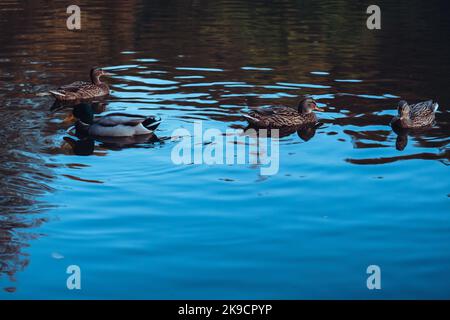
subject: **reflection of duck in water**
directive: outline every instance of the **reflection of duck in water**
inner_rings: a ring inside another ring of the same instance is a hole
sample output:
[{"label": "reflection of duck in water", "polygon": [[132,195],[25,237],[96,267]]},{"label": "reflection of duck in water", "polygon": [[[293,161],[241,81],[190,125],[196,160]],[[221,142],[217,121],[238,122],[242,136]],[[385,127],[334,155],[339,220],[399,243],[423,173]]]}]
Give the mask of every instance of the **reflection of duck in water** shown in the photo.
[{"label": "reflection of duck in water", "polygon": [[308,141],[314,137],[316,132],[316,129],[320,127],[324,123],[318,123],[314,124],[308,124],[299,128],[297,131],[297,135],[304,141]]},{"label": "reflection of duck in water", "polygon": [[428,126],[432,125],[435,119],[435,113],[439,107],[438,103],[434,102],[430,100],[412,105],[408,105],[407,101],[401,100],[398,104],[398,116],[394,117],[390,124],[393,126],[403,128],[415,128]]},{"label": "reflection of duck in water", "polygon": [[98,98],[105,96],[109,94],[109,89],[108,85],[100,81],[100,77],[106,75],[113,75],[101,69],[95,69],[95,68],[90,71],[91,82],[77,81],[67,85],[62,86],[57,89],[48,92],[54,96],[56,100],[63,102],[77,101]]},{"label": "reflection of duck in water", "polygon": [[75,106],[73,110],[73,116],[78,119],[75,125],[77,135],[86,135],[98,137],[130,137],[142,135],[150,135],[160,125],[160,119],[156,119],[155,117],[147,117],[140,115],[135,115],[123,113],[110,113],[104,116],[94,118],[94,114],[91,104],[82,103]]},{"label": "reflection of duck in water", "polygon": [[423,134],[427,131],[427,127],[413,128],[403,128],[395,126],[391,127],[396,134],[397,134],[396,143],[396,149],[400,151],[401,151],[405,149],[408,143],[408,136],[412,136],[419,139],[420,140],[419,136]]},{"label": "reflection of duck in water", "polygon": [[135,148],[139,146],[143,146],[149,144],[159,143],[163,143],[166,138],[160,138],[154,134],[148,135],[139,135],[127,137],[96,137],[95,140],[101,142],[103,147],[110,149],[114,149],[114,150],[126,148]]},{"label": "reflection of duck in water", "polygon": [[280,128],[279,131],[279,136],[280,138],[288,136],[294,133],[297,133],[298,137],[304,141],[308,141],[314,137],[316,132],[316,129],[320,127],[323,123],[307,123],[307,124],[299,126],[288,127]]},{"label": "reflection of duck in water", "polygon": [[[285,127],[278,129],[278,138],[286,137],[294,133],[297,133],[298,137],[304,141],[308,141],[314,137],[317,129],[323,125],[323,123],[320,122],[316,123],[311,123],[300,126]],[[256,130],[252,126],[247,126],[244,130],[244,134],[252,137],[256,137],[260,136],[261,132],[260,130]],[[267,137],[271,137],[271,130],[267,130],[266,135]]]},{"label": "reflection of duck in water", "polygon": [[396,149],[399,151],[403,151],[406,147],[408,143],[408,134],[409,130],[404,128],[393,126],[393,131],[397,134],[396,143]]},{"label": "reflection of duck in water", "polygon": [[[72,102],[62,102],[55,100],[53,104],[49,110],[53,113],[59,112],[59,111],[67,108],[71,108],[73,110],[74,107],[80,103],[81,102],[70,103]],[[89,102],[90,105],[94,114],[97,114],[105,112],[107,104],[103,101],[98,101],[94,102]],[[72,119],[73,122],[73,117],[72,112],[71,115],[66,119]]]},{"label": "reflection of duck in water", "polygon": [[94,152],[95,146],[95,142],[92,138],[88,138],[77,140],[70,137],[63,137],[64,141],[68,143],[71,147],[74,154],[83,156],[87,156],[93,154]]},{"label": "reflection of duck in water", "polygon": [[139,147],[146,148],[151,148],[156,143],[163,143],[163,140],[158,138],[156,135],[152,134],[152,135],[128,137],[102,137],[94,139],[90,137],[86,137],[79,139],[75,139],[71,137],[63,137],[64,141],[70,145],[74,154],[84,156],[92,155],[95,150],[95,141],[98,141],[102,143],[101,147],[112,150],[119,150],[127,148],[135,148]]},{"label": "reflection of duck in water", "polygon": [[317,118],[313,110],[321,111],[325,111],[318,107],[315,101],[311,98],[303,98],[298,104],[296,109],[284,106],[262,108],[255,110],[244,116],[250,125],[251,127],[277,129],[288,127],[296,127],[308,124],[313,124],[317,123]]}]

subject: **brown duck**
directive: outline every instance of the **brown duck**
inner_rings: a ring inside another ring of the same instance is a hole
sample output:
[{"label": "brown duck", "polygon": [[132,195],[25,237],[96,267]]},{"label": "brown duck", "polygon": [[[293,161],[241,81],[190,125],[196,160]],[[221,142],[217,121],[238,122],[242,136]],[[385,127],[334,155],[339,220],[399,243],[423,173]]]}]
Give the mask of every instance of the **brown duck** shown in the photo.
[{"label": "brown duck", "polygon": [[433,124],[435,119],[435,113],[439,107],[438,103],[431,100],[426,101],[417,103],[413,105],[409,105],[406,101],[402,100],[398,103],[398,116],[394,117],[392,121],[391,120],[391,125],[396,126],[403,128],[416,128],[421,127],[428,126]]},{"label": "brown duck", "polygon": [[298,102],[297,109],[285,106],[277,106],[257,109],[244,116],[251,126],[262,128],[273,128],[296,127],[308,124],[312,124],[317,122],[317,118],[313,110],[321,111],[325,111],[318,107],[315,101],[311,98],[304,98]]},{"label": "brown duck", "polygon": [[113,75],[101,69],[95,69],[95,68],[90,71],[91,82],[77,81],[67,85],[62,86],[58,89],[49,91],[49,93],[55,97],[57,101],[63,102],[67,102],[92,99],[99,98],[105,96],[109,94],[109,87],[104,83],[100,82],[100,77],[104,75]]}]

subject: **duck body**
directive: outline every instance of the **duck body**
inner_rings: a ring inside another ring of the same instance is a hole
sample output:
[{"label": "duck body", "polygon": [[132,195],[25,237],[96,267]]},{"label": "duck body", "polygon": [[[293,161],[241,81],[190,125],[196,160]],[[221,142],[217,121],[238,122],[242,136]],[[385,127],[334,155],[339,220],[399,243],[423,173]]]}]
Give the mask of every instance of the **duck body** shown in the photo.
[{"label": "duck body", "polygon": [[430,100],[422,102],[412,105],[408,105],[408,102],[401,100],[398,105],[398,115],[391,120],[391,125],[402,128],[418,128],[432,125],[435,120],[435,113],[438,109],[439,106],[437,102]]},{"label": "duck body", "polygon": [[79,120],[76,126],[77,131],[83,131],[91,136],[106,137],[128,137],[152,134],[155,129],[160,125],[160,121],[153,117],[146,117],[138,115],[134,115],[117,113],[112,113],[94,120],[93,124],[87,124]]},{"label": "duck body", "polygon": [[276,106],[257,109],[244,116],[250,125],[251,126],[259,128],[265,128],[278,129],[292,127],[299,127],[308,124],[313,124],[317,123],[317,118],[313,110],[323,111],[322,109],[318,108],[314,100],[309,98],[300,100],[297,110],[293,108],[285,106]]},{"label": "duck body", "polygon": [[148,117],[140,115],[136,115],[123,113],[110,113],[106,115],[94,118],[91,106],[87,104],[78,104],[74,109],[73,114],[78,120],[75,125],[77,134],[101,137],[129,137],[152,134],[154,130],[158,127],[161,121],[152,116]]},{"label": "duck body", "polygon": [[100,81],[100,77],[104,75],[111,75],[101,69],[91,69],[91,82],[79,81],[74,82],[70,84],[59,87],[58,89],[49,91],[49,93],[53,95],[57,101],[64,102],[69,102],[85,100],[93,99],[103,97],[109,95],[109,89],[108,85]]}]

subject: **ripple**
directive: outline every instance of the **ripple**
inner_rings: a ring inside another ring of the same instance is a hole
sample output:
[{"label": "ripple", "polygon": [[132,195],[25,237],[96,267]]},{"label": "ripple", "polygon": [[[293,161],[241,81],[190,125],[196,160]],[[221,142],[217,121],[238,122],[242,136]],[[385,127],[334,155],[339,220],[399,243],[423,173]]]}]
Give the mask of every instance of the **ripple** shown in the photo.
[{"label": "ripple", "polygon": [[363,82],[363,80],[355,79],[336,79],[333,81],[337,82],[341,82],[354,83],[358,83]]},{"label": "ripple", "polygon": [[176,76],[173,78],[182,79],[202,79],[206,77],[198,75],[196,76]]},{"label": "ripple", "polygon": [[220,86],[224,86],[229,85],[227,86],[234,85],[247,85],[246,83],[242,82],[234,82],[226,81],[223,81],[219,82],[211,82],[193,83],[180,85],[183,87],[203,87]]},{"label": "ripple", "polygon": [[203,68],[185,67],[179,67],[175,68],[178,70],[195,71],[215,72],[223,72],[224,70],[225,69],[215,68]]},{"label": "ripple", "polygon": [[261,87],[268,89],[275,89],[292,90],[299,90],[295,87],[284,86],[268,85],[265,85]]},{"label": "ripple", "polygon": [[134,59],[134,61],[148,63],[158,62],[159,61],[158,59],[150,58],[136,58],[138,59]]},{"label": "ripple", "polygon": [[128,64],[130,65],[122,65],[112,66],[104,67],[101,69],[108,70],[113,70],[118,71],[127,70],[140,67],[141,66],[133,64],[135,65]]},{"label": "ripple", "polygon": [[155,78],[147,78],[136,76],[125,76],[121,77],[113,77],[123,79],[127,81],[145,83],[145,84],[160,85],[172,85],[177,84],[180,82],[170,80]]},{"label": "ripple", "polygon": [[310,73],[314,75],[318,75],[323,76],[330,75],[330,73],[329,72],[321,71],[311,71]]},{"label": "ripple", "polygon": [[324,85],[313,84],[301,83],[297,83],[281,82],[277,82],[278,85],[295,87],[306,88],[312,88],[323,89],[330,88],[330,86]]},{"label": "ripple", "polygon": [[105,182],[101,181],[92,179],[86,179],[82,178],[72,175],[66,174],[61,175],[72,180],[83,182],[99,184],[103,184]]},{"label": "ripple", "polygon": [[369,99],[386,99],[386,97],[382,95],[364,94],[360,94],[356,95],[357,97]]},{"label": "ripple", "polygon": [[254,67],[248,66],[246,67],[241,67],[242,70],[257,71],[270,71],[274,70],[272,68],[264,67]]}]

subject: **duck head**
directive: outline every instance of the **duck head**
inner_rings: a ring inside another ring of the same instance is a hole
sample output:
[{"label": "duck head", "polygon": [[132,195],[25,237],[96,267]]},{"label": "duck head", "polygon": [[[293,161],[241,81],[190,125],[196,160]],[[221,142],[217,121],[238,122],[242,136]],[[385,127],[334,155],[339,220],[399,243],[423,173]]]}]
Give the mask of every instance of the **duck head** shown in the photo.
[{"label": "duck head", "polygon": [[94,114],[93,109],[91,105],[86,103],[82,103],[75,106],[74,105],[73,111],[72,113],[75,118],[84,123],[89,125],[93,123],[94,118]]},{"label": "duck head", "polygon": [[314,111],[314,110],[319,111],[324,111],[324,110],[318,107],[314,99],[310,98],[305,98],[301,100],[300,101],[298,105],[298,110],[299,112],[304,114],[308,114]]},{"label": "duck head", "polygon": [[100,77],[105,75],[106,76],[110,76],[114,74],[109,73],[103,69],[93,68],[90,73],[91,80],[94,84],[98,84],[97,85],[101,83],[100,81]]},{"label": "duck head", "polygon": [[407,145],[408,143],[408,135],[406,134],[402,135],[398,135],[396,139],[396,149],[399,151],[403,151]]},{"label": "duck head", "polygon": [[400,100],[398,104],[398,115],[401,120],[408,120],[409,118],[410,112],[410,108],[407,102],[403,100]]}]

